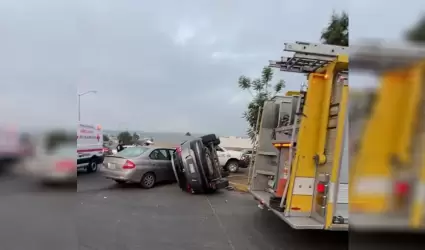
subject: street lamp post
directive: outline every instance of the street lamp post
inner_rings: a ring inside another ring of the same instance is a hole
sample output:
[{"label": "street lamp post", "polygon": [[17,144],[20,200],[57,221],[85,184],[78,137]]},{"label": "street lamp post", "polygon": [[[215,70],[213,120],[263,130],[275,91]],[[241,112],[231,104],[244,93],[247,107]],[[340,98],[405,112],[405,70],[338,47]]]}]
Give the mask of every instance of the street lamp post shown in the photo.
[{"label": "street lamp post", "polygon": [[80,111],[81,106],[80,102],[81,98],[81,96],[91,93],[97,93],[97,91],[93,90],[89,90],[91,91],[88,91],[78,94],[78,120],[80,123],[81,115],[81,109]]}]

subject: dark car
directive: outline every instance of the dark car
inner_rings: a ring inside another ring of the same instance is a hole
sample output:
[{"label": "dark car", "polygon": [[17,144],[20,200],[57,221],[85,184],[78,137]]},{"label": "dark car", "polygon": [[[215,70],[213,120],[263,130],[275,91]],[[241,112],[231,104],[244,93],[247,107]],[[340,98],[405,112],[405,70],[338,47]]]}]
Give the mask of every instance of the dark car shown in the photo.
[{"label": "dark car", "polygon": [[220,141],[213,133],[199,138],[195,138],[182,143],[176,150],[175,154],[173,154],[173,169],[180,188],[185,191],[192,193],[210,193],[222,188],[226,188],[229,184],[227,179],[223,177],[219,163],[217,153],[214,146],[219,145]]}]

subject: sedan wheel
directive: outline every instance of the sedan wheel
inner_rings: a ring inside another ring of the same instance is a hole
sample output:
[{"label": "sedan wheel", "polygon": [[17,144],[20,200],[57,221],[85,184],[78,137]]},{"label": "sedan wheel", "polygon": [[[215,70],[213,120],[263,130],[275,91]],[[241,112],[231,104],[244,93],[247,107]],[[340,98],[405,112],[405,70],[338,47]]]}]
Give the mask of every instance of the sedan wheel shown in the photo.
[{"label": "sedan wheel", "polygon": [[142,187],[148,189],[152,188],[155,184],[156,180],[155,175],[152,173],[146,173],[142,178],[140,183]]}]

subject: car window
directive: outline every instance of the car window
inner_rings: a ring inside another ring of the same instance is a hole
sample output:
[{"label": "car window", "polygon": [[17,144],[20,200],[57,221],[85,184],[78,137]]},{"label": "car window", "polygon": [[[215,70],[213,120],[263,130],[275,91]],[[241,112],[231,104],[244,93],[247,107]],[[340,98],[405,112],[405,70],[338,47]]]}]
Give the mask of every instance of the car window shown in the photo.
[{"label": "car window", "polygon": [[152,151],[149,157],[154,160],[170,160],[170,157],[166,149],[154,149],[156,150]]},{"label": "car window", "polygon": [[128,147],[121,151],[116,154],[116,156],[125,157],[123,158],[128,158],[137,157],[141,155],[147,151],[148,151],[149,148],[145,147]]},{"label": "car window", "polygon": [[172,155],[175,160],[176,156],[176,150],[169,150],[170,157]]}]

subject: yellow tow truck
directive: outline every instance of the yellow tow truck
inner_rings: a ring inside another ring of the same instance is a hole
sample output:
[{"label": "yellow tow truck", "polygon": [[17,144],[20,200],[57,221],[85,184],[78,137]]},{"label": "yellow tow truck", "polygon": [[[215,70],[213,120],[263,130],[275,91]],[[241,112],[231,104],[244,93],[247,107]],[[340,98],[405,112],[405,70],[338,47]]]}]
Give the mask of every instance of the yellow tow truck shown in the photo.
[{"label": "yellow tow truck", "polygon": [[278,61],[271,61],[269,66],[278,68],[282,71],[298,73],[307,75],[307,86],[303,85],[299,91],[290,91],[284,96],[277,96],[266,102],[262,110],[262,116],[259,123],[259,132],[255,149],[254,161],[252,165],[252,178],[250,182],[249,191],[259,203],[260,208],[266,207],[291,226],[296,229],[337,230],[348,230],[348,193],[349,171],[348,128],[348,47],[300,42],[294,43],[286,43],[284,51],[294,53],[292,57],[283,57]]},{"label": "yellow tow truck", "polygon": [[354,124],[360,127],[362,132],[357,140],[353,138],[353,144],[358,145],[351,155],[350,184],[350,223],[355,230],[362,231],[370,230],[379,231],[402,231],[421,230],[425,229],[425,51],[424,47],[413,45],[374,45],[369,44],[354,48],[350,58],[350,69],[374,72],[379,78],[379,85],[375,92],[369,95],[367,105],[363,105],[364,109],[351,118]]}]

